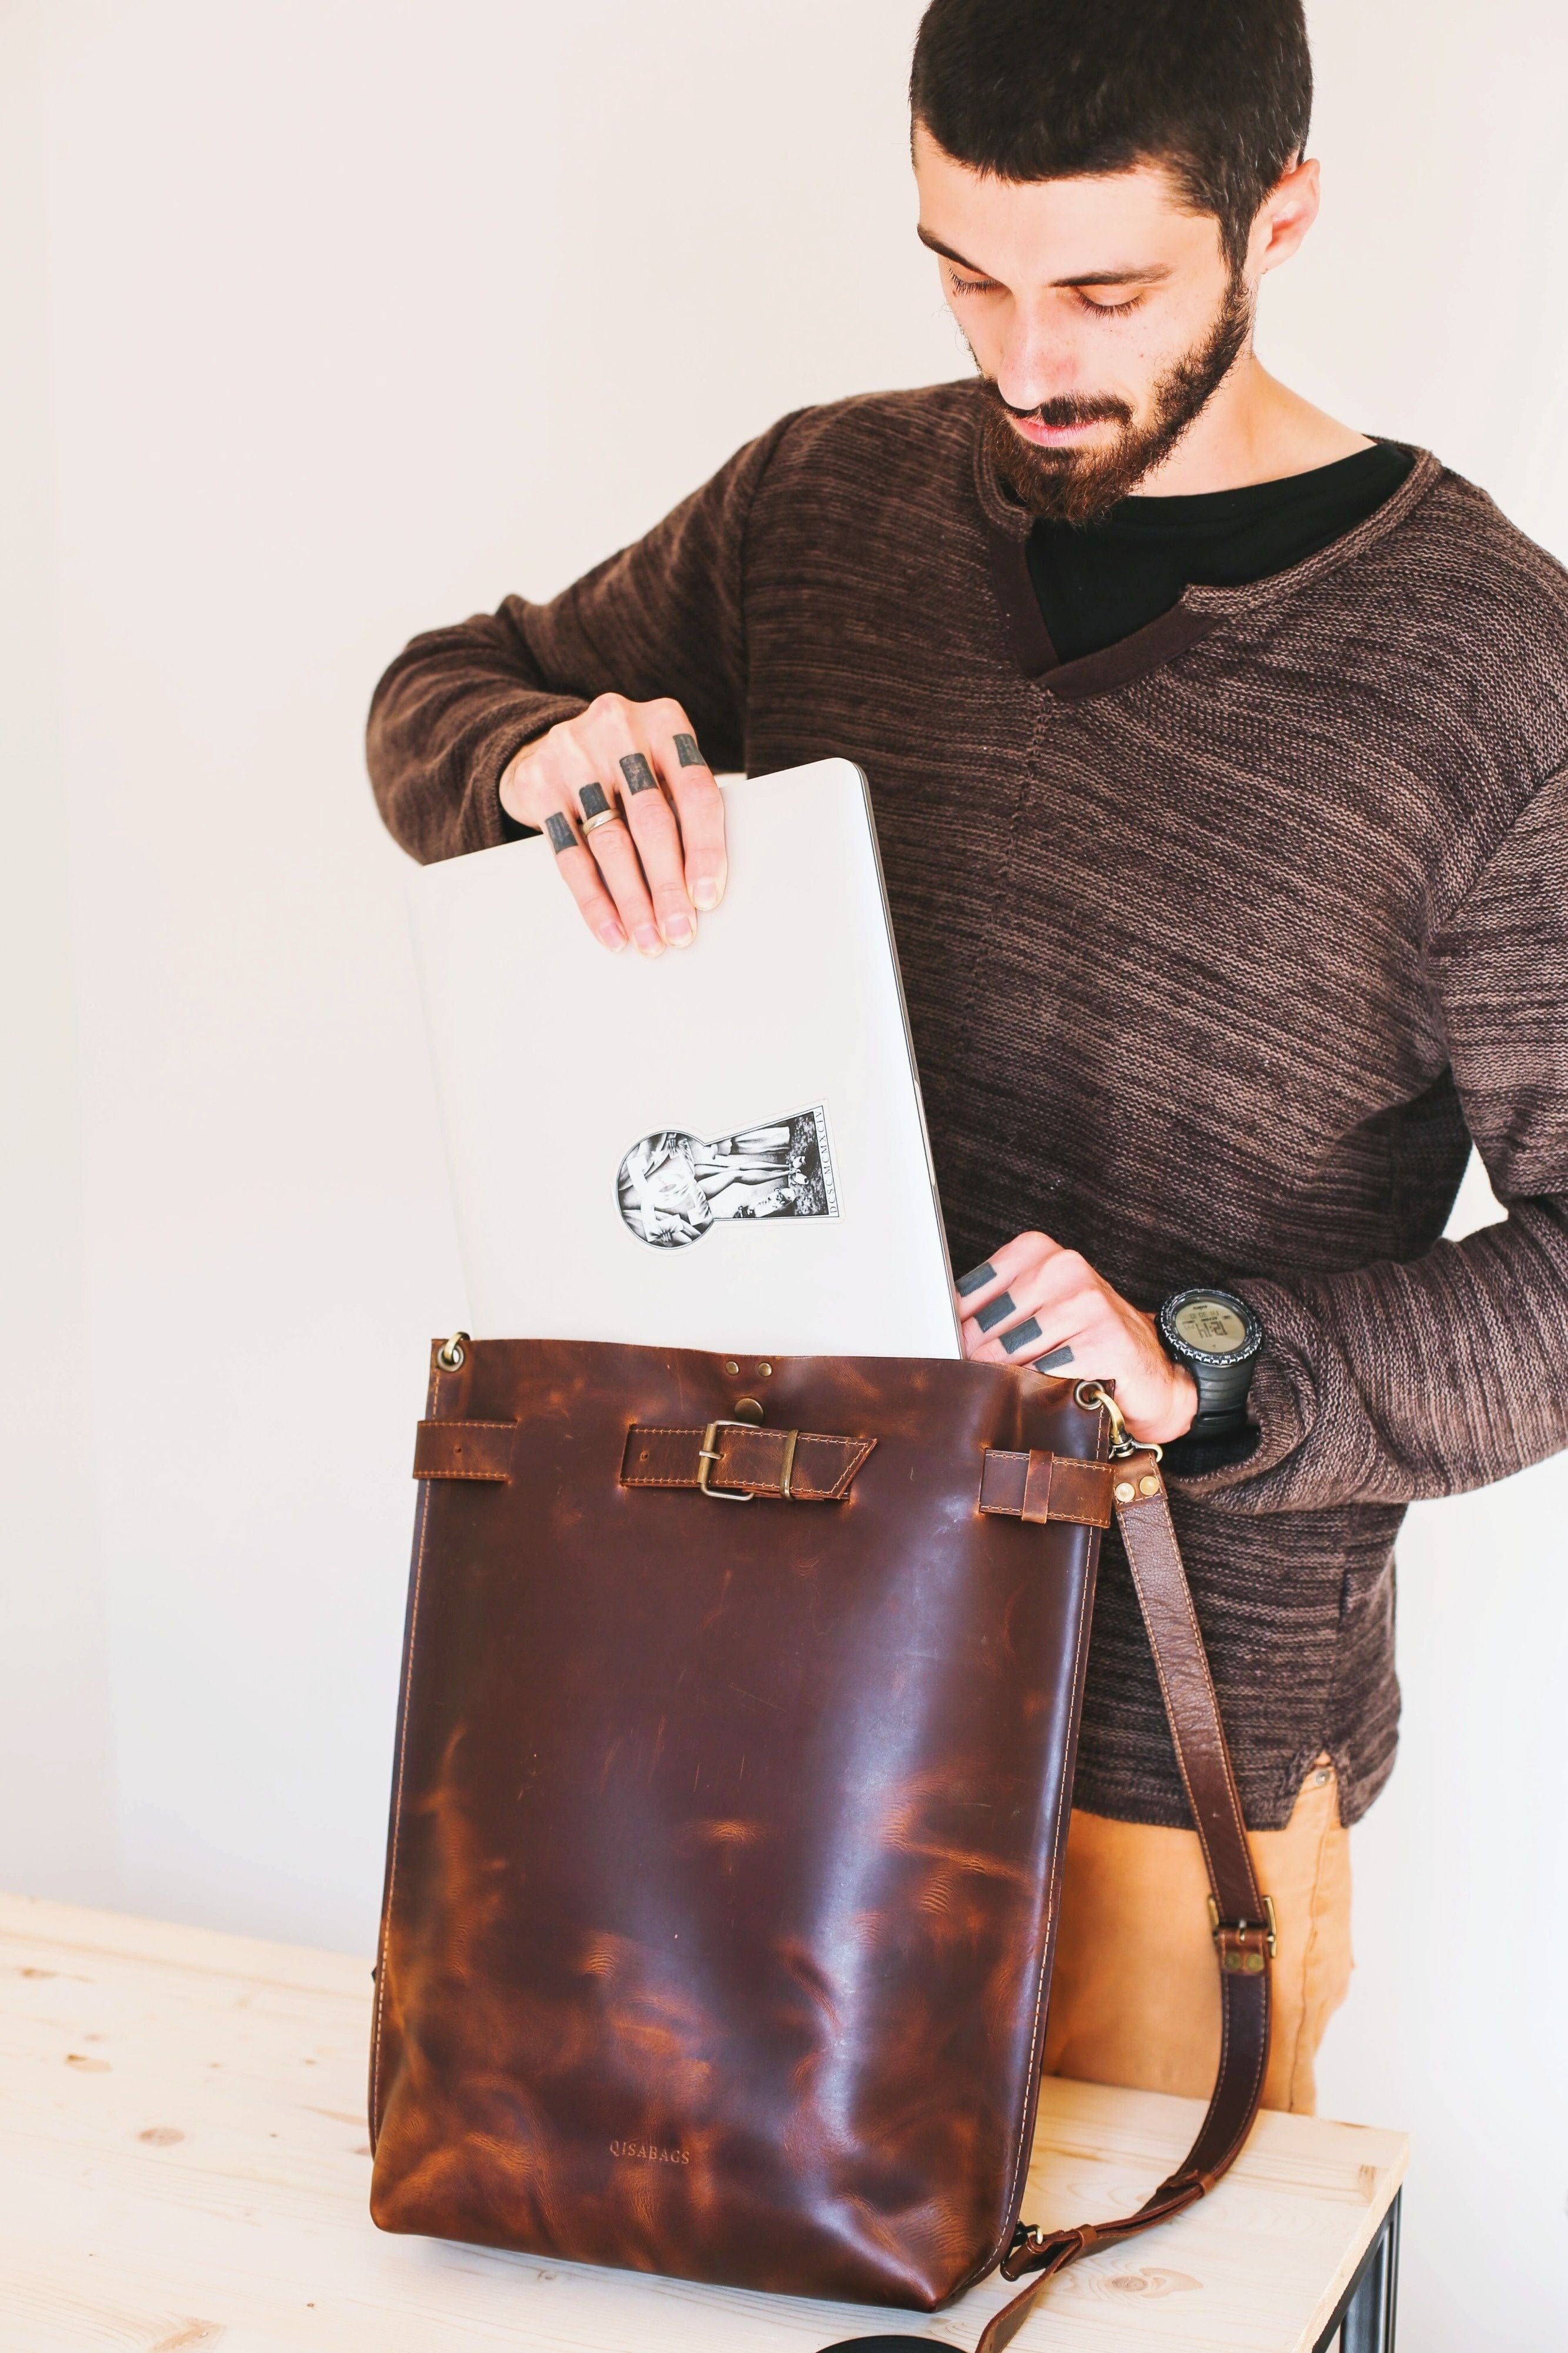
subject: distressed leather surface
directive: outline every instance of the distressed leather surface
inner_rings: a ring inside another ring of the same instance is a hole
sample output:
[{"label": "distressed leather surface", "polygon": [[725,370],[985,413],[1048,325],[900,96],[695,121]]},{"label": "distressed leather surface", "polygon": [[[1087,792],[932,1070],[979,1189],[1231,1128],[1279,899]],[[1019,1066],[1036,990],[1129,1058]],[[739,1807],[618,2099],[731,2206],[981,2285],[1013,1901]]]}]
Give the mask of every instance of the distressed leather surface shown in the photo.
[{"label": "distressed leather surface", "polygon": [[[935,2307],[993,2266],[1011,2240],[1033,2124],[1034,2090],[1099,1536],[1094,1527],[979,1512],[985,1450],[1083,1457],[1104,1447],[1102,1417],[1076,1407],[1069,1385],[1011,1366],[899,1361],[742,1359],[571,1343],[474,1342],[456,1373],[432,1369],[428,1419],[516,1424],[503,1480],[433,1480],[420,1486],[372,2062],[373,2215],[383,2227],[763,2289]],[[619,1475],[631,1424],[689,1430],[731,1414],[742,1393],[763,1399],[767,1424],[876,1440],[842,1502],[811,1510],[625,1486]]]}]

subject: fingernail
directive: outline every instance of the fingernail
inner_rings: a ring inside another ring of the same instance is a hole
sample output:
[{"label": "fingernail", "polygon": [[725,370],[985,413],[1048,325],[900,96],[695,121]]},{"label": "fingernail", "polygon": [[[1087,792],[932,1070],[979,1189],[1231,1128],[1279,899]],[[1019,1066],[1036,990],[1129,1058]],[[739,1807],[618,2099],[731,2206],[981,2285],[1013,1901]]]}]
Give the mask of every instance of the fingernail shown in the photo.
[{"label": "fingernail", "polygon": [[657,789],[657,781],[647,757],[638,752],[622,758],[619,763],[628,794],[634,796],[645,791]]},{"label": "fingernail", "polygon": [[599,936],[604,944],[616,953],[623,951],[627,944],[626,934],[618,923],[608,922],[600,926]]},{"label": "fingernail", "polygon": [[670,944],[681,947],[689,945],[693,936],[691,923],[686,916],[678,914],[669,918],[665,927],[666,936]]},{"label": "fingernail", "polygon": [[995,1269],[989,1261],[976,1267],[957,1280],[955,1287],[960,1296],[968,1296],[995,1278]]},{"label": "fingernail", "polygon": [[692,886],[691,894],[694,905],[701,912],[710,912],[718,902],[718,892],[715,881],[704,877]]},{"label": "fingernail", "polygon": [[1034,1369],[1037,1372],[1046,1373],[1064,1367],[1074,1363],[1074,1352],[1070,1346],[1063,1345],[1035,1360]]},{"label": "fingernail", "polygon": [[640,951],[647,955],[657,956],[663,953],[664,943],[656,928],[650,924],[637,927],[635,935],[637,944]]},{"label": "fingernail", "polygon": [[1019,1348],[1039,1339],[1043,1333],[1037,1316],[1031,1315],[1000,1335],[1001,1344],[1009,1355],[1016,1354]]},{"label": "fingernail", "polygon": [[1010,1293],[1005,1291],[978,1311],[974,1319],[981,1331],[989,1332],[996,1324],[1016,1312]]}]

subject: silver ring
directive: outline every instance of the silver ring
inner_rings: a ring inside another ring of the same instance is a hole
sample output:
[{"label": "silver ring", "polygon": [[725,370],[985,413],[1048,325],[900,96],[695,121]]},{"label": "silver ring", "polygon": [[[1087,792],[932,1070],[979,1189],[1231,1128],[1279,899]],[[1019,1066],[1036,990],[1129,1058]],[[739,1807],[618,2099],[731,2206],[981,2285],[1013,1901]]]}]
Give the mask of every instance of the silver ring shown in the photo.
[{"label": "silver ring", "polygon": [[436,1350],[436,1362],[442,1369],[451,1371],[459,1368],[465,1360],[466,1351],[462,1344],[471,1337],[467,1332],[458,1331]]},{"label": "silver ring", "polygon": [[618,807],[611,807],[591,817],[580,819],[581,833],[585,839],[595,830],[612,822],[621,822]]}]

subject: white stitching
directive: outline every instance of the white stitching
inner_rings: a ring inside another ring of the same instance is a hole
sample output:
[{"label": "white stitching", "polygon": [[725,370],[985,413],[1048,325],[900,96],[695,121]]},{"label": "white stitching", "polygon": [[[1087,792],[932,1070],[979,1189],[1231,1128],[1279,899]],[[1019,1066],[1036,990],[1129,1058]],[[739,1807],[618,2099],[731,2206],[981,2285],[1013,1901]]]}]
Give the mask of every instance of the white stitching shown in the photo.
[{"label": "white stitching", "polygon": [[426,1417],[417,1426],[420,1430],[428,1429],[460,1431],[472,1430],[514,1431],[521,1425],[516,1420],[487,1420],[448,1417],[445,1418]]}]

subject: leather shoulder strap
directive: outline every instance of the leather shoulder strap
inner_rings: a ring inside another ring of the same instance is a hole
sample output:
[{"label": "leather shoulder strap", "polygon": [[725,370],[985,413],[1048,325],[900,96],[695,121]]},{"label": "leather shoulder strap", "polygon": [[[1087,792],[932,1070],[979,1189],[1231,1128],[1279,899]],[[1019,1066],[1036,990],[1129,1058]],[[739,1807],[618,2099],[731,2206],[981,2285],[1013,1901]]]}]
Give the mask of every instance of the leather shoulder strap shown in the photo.
[{"label": "leather shoulder strap", "polygon": [[1025,2292],[992,2317],[975,2353],[998,2353],[1013,2339],[1047,2282],[1080,2257],[1169,2219],[1205,2194],[1238,2156],[1258,2112],[1268,2055],[1272,1926],[1254,1873],[1233,1767],[1155,1451],[1137,1450],[1112,1459],[1112,1497],[1156,1666],[1184,1788],[1202,1846],[1212,1893],[1222,2000],[1222,2037],[1217,2081],[1197,2137],[1184,2161],[1133,2215],[1045,2234],[1022,2224],[1001,2270],[1009,2279],[1037,2273]]}]

